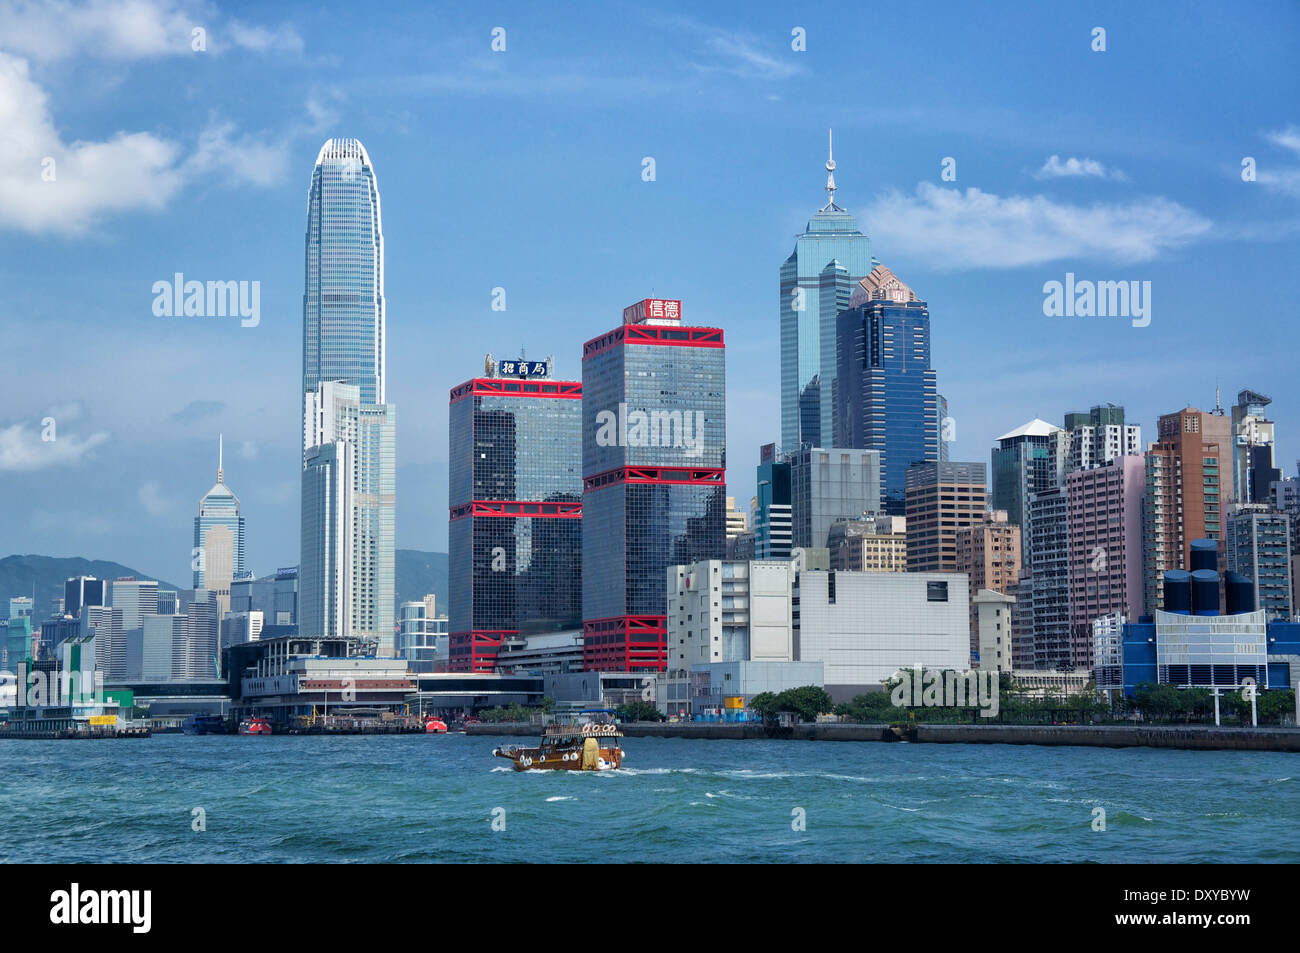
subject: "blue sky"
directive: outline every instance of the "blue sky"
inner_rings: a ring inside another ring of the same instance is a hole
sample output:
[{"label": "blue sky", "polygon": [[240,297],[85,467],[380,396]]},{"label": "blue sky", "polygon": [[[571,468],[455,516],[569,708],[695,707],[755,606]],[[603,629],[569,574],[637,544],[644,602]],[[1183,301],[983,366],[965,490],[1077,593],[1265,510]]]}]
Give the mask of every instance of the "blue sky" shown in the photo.
[{"label": "blue sky", "polygon": [[[447,390],[481,368],[483,354],[555,356],[559,374],[580,377],[580,344],[619,323],[622,307],[648,295],[681,298],[687,321],[727,329],[729,494],[749,500],[759,444],[779,437],[778,269],[810,215],[824,203],[826,128],[834,127],[838,203],[856,214],[878,257],[930,303],[935,368],[957,429],[953,458],[986,461],[994,438],[1036,415],[1052,421],[1105,400],[1120,402],[1153,440],[1156,415],[1250,387],[1273,395],[1280,465],[1292,475],[1300,449],[1295,330],[1300,302],[1300,7],[1290,2],[1253,2],[1246,17],[1229,4],[777,4],[423,5],[189,3],[185,0],[103,0],[87,4],[0,2],[0,279],[4,290],[4,400],[0,410],[0,551],[115,559],[181,584],[187,583],[193,512],[215,477],[217,433],[225,432],[226,476],[248,519],[248,565],[260,574],[297,562],[301,308],[307,180],[323,139],[360,137],[374,161],[383,201],[389,341],[388,397],[398,408],[398,546],[446,549]],[[152,284],[179,271],[191,279],[260,281],[261,322],[154,316]],[[1081,278],[1151,281],[1151,320],[1044,317],[1044,281]],[[496,286],[507,289],[507,311],[490,309]],[[641,180],[644,156],[656,158],[656,181]],[[957,181],[941,180],[943,158],[956,159]],[[43,418],[56,419],[56,440],[40,440]],[[1242,181],[1242,158],[1255,158],[1256,181]],[[490,49],[496,26],[505,28],[506,51]],[[1093,51],[1093,28],[1105,28],[1106,51]],[[806,51],[791,49],[793,29],[806,31]],[[42,181],[43,159],[54,158],[54,181]]]}]

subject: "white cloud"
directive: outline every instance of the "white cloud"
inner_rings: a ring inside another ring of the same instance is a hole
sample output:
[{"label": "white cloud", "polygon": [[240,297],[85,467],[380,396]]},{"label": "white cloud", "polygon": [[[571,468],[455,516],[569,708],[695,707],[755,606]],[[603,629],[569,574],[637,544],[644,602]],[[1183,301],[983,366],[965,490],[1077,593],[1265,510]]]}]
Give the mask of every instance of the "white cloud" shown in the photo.
[{"label": "white cloud", "polygon": [[159,517],[166,516],[172,513],[176,503],[162,494],[160,483],[151,481],[143,484],[137,489],[137,496],[142,506],[150,516]]},{"label": "white cloud", "polygon": [[[1281,167],[1275,166],[1267,160],[1260,160],[1257,164],[1256,178],[1258,182],[1268,188],[1295,198],[1300,198],[1300,166]],[[1265,138],[1273,144],[1300,155],[1300,126],[1290,125],[1286,128],[1266,133]]]},{"label": "white cloud", "polygon": [[84,438],[59,432],[57,417],[52,440],[43,439],[42,429],[21,422],[0,428],[0,471],[26,472],[59,466],[75,465],[92,450],[109,439],[109,434],[103,430]]},{"label": "white cloud", "polygon": [[1099,203],[1088,206],[1061,203],[1040,195],[1003,197],[972,188],[964,192],[921,182],[913,196],[892,191],[878,198],[865,216],[873,237],[889,248],[941,268],[1010,268],[1069,258],[1093,258],[1124,263],[1147,261],[1203,236],[1211,228],[1211,221],[1175,202],[1159,197],[1120,203]]},{"label": "white cloud", "polygon": [[69,0],[13,0],[0,4],[0,35],[5,50],[41,62],[54,62],[79,57],[124,61],[186,55],[201,55],[192,49],[193,32],[197,27],[205,30],[205,53],[217,53],[234,46],[258,53],[300,53],[304,43],[291,26],[283,25],[273,29],[232,20],[224,25],[211,4],[178,0],[91,0],[82,3]]},{"label": "white cloud", "polygon": [[1064,160],[1053,153],[1033,176],[1038,179],[1077,177],[1088,177],[1123,181],[1128,178],[1118,170],[1108,170],[1102,163],[1094,159],[1070,157]]},{"label": "white cloud", "polygon": [[55,125],[44,90],[32,79],[26,60],[0,53],[0,225],[34,233],[84,235],[106,214],[127,210],[161,210],[192,179],[216,173],[228,184],[270,185],[287,175],[289,139],[266,142],[246,134],[237,135],[232,123],[215,120],[200,135],[196,149],[185,159],[181,145],[146,132],[119,132],[108,140],[64,142]]},{"label": "white cloud", "polygon": [[700,68],[721,70],[746,78],[773,79],[785,79],[800,72],[802,67],[791,56],[777,57],[764,52],[755,40],[748,36],[713,28],[699,28],[705,30],[705,48],[718,58]]}]

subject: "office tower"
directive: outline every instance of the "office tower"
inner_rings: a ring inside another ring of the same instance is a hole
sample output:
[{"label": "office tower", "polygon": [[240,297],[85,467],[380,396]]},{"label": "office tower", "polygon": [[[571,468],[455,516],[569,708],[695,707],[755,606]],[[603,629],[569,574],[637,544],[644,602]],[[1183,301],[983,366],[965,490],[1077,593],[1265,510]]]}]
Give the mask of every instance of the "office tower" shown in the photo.
[{"label": "office tower", "polygon": [[368,154],[356,139],[330,139],[321,148],[311,180],[307,224],[303,330],[304,457],[301,573],[302,617],[299,628],[304,635],[341,635],[373,641],[380,656],[394,655],[396,408],[386,402],[386,316],[384,298],[384,257],[379,190]]},{"label": "office tower", "polygon": [[1274,510],[1264,504],[1244,504],[1227,517],[1226,548],[1228,570],[1240,574],[1250,580],[1254,593],[1254,605],[1265,612],[1269,620],[1291,621],[1294,613],[1292,594],[1292,557],[1290,545],[1290,517],[1284,512]]},{"label": "office tower", "polygon": [[[781,373],[782,413],[781,445],[789,452],[804,446],[821,446],[833,442],[832,421],[833,414],[832,391],[836,374],[835,323],[839,309],[848,303],[844,299],[853,284],[872,272],[870,241],[860,230],[854,217],[835,203],[833,151],[827,161],[829,202],[812,217],[780,271]],[[823,285],[829,285],[830,292],[823,301]]]},{"label": "office tower", "polygon": [[1163,608],[1163,573],[1170,569],[1181,569],[1190,562],[1190,541],[1205,538],[1223,541],[1222,507],[1232,498],[1232,473],[1228,465],[1231,446],[1226,416],[1188,407],[1158,419],[1158,441],[1147,448],[1145,464],[1146,485],[1143,514],[1144,606],[1146,615]]},{"label": "office tower", "polygon": [[[956,534],[957,555],[956,570],[969,575],[971,649],[973,654],[980,652],[979,614],[976,599],[984,590],[1007,595],[1018,582],[1022,566],[1021,527],[1010,523],[1005,510],[986,511],[979,522],[960,528]],[[1010,632],[1008,627],[1006,633],[1006,663],[1010,665]]]},{"label": "office tower", "polygon": [[1118,455],[1103,465],[1071,471],[1066,477],[1071,641],[1076,648],[1093,642],[1097,618],[1117,615],[1137,620],[1143,613],[1142,568],[1142,502],[1145,489],[1145,460],[1141,454]]},{"label": "office tower", "polygon": [[209,590],[199,589],[194,592],[194,599],[188,607],[183,626],[183,640],[178,652],[174,650],[173,671],[175,677],[186,679],[212,679],[220,677],[218,616],[215,595]]},{"label": "office tower", "polygon": [[[1273,468],[1275,432],[1274,422],[1266,418],[1266,409],[1272,398],[1246,388],[1238,393],[1237,402],[1231,409],[1232,443],[1232,464],[1235,493],[1231,501],[1245,503],[1264,503],[1268,501],[1270,472]],[[1260,473],[1258,484],[1252,477],[1252,471]],[[1280,473],[1271,479],[1281,479]]]},{"label": "office tower", "polygon": [[1034,668],[1041,670],[1074,670],[1088,667],[1091,653],[1091,633],[1086,640],[1076,645],[1071,637],[1070,618],[1070,555],[1068,529],[1068,499],[1065,487],[1053,486],[1030,495],[1027,504],[1026,537],[1028,549],[1027,559],[1032,577]]},{"label": "office tower", "polygon": [[583,513],[582,528],[584,668],[603,671],[659,671],[665,667],[666,569],[671,565],[722,557],[725,552],[725,355],[722,329],[683,325],[680,301],[647,298],[624,310],[623,324],[584,344],[582,380]]},{"label": "office tower", "polygon": [[303,302],[303,393],[314,392],[322,382],[339,381],[359,388],[361,403],[385,404],[386,315],[384,293],[384,257],[380,196],[374,171],[364,146],[356,139],[328,139],[319,151],[311,177],[305,247],[305,286]]},{"label": "office tower", "polygon": [[299,571],[298,567],[279,568],[275,573],[273,587],[273,605],[271,613],[268,617],[268,624],[280,626],[297,624],[298,616],[298,599]]},{"label": "office tower", "polygon": [[20,597],[11,597],[9,601],[9,613],[8,618],[12,620],[25,617],[30,619],[33,614],[33,601],[32,597],[22,596]]},{"label": "office tower", "polygon": [[828,448],[803,448],[790,456],[790,471],[792,494],[792,538],[794,547],[827,548],[831,525],[838,519],[878,515],[881,504],[880,472],[880,452],[876,450]]},{"label": "office tower", "polygon": [[743,510],[737,509],[735,497],[726,497],[726,535],[728,540],[734,539],[749,530],[747,514]]},{"label": "office tower", "polygon": [[987,502],[987,469],[984,463],[934,461],[914,464],[907,469],[905,485],[907,551],[907,572],[955,572],[958,558],[957,533],[962,527],[982,523]]},{"label": "office tower", "polygon": [[337,637],[350,635],[351,603],[353,588],[352,534],[349,530],[348,516],[354,509],[353,478],[355,451],[352,443],[341,441],[309,448],[302,476],[301,507],[301,558],[300,575],[301,595],[299,631],[308,636]]},{"label": "office tower", "polygon": [[998,438],[998,446],[992,450],[992,508],[1007,511],[1009,523],[1025,527],[1028,501],[1031,494],[1044,491],[1059,484],[1063,476],[1070,440],[1068,432],[1045,421],[1037,418]]},{"label": "office tower", "polygon": [[449,669],[464,672],[493,671],[503,640],[512,636],[579,628],[582,617],[582,384],[550,377],[552,361],[494,360],[488,355],[484,374],[451,389],[449,409]]},{"label": "office tower", "polygon": [[757,469],[757,491],[754,507],[755,559],[789,558],[792,546],[792,506],[790,464],[787,460],[778,459],[775,444],[764,444],[760,451],[760,462]]},{"label": "office tower", "polygon": [[125,677],[127,662],[126,628],[123,623],[124,612],[121,608],[106,606],[84,606],[80,617],[82,624],[82,639],[89,635],[94,641],[94,655],[93,668],[101,672],[105,679],[119,679]]},{"label": "office tower", "polygon": [[1110,403],[1092,407],[1088,413],[1074,412],[1065,414],[1064,429],[1068,432],[1069,445],[1062,475],[1074,470],[1103,465],[1120,456],[1140,454],[1142,450],[1140,425],[1125,423],[1124,408]]},{"label": "office tower", "polygon": [[939,462],[948,462],[951,443],[955,440],[955,423],[949,416],[947,398],[941,394],[936,394],[936,413],[939,429],[938,458]]},{"label": "office tower", "polygon": [[[392,656],[394,649],[395,552],[395,407],[360,402],[356,386],[327,381],[305,397],[309,444],[303,476],[302,568],[303,624],[299,626],[303,635],[337,634],[375,640],[380,656]],[[333,585],[346,587],[342,595],[328,592]],[[327,519],[342,521],[335,525],[324,525]]]},{"label": "office tower", "polygon": [[230,587],[233,579],[245,572],[245,521],[240,512],[240,499],[224,484],[223,451],[223,437],[219,436],[219,458],[216,483],[200,500],[198,514],[194,520],[192,561],[194,589],[207,588],[215,593],[220,616],[230,609]]},{"label": "office tower", "polygon": [[834,446],[873,449],[881,454],[883,507],[888,514],[903,515],[905,508],[905,480],[907,468],[915,463],[940,460],[940,427],[936,375],[930,364],[930,322],[927,304],[883,265],[877,265],[853,290],[848,307],[839,313],[836,324],[837,375],[834,390]]},{"label": "office tower", "polygon": [[137,580],[133,578],[123,577],[111,582],[109,592],[110,606],[122,612],[122,622],[124,630],[131,630],[141,627],[143,617],[157,614],[158,606],[158,582],[150,580]]},{"label": "office tower", "polygon": [[904,517],[884,515],[854,519],[838,519],[832,524],[828,536],[828,548],[830,552],[830,569],[838,571],[907,572],[907,554],[906,521]]},{"label": "office tower", "polygon": [[92,605],[102,606],[106,603],[105,582],[92,576],[70,577],[65,583],[64,598],[64,610],[67,615],[78,617],[85,606]]},{"label": "office tower", "polygon": [[179,610],[179,595],[177,591],[173,590],[160,590],[158,592],[157,614],[162,615],[176,614]]},{"label": "office tower", "polygon": [[178,654],[184,651],[186,615],[172,613],[145,618],[142,630],[142,678],[147,681],[169,681],[182,675],[175,668]]}]

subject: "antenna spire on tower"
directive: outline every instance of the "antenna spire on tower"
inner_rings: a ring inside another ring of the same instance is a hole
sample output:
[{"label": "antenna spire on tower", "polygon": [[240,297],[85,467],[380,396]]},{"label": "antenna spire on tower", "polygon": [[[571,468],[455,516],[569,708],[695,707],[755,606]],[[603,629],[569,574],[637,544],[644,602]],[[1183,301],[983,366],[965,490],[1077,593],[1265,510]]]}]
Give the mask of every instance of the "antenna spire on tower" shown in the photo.
[{"label": "antenna spire on tower", "polygon": [[821,211],[844,211],[834,203],[834,194],[837,189],[833,174],[836,167],[833,157],[833,130],[828,129],[828,159],[825,166],[828,173],[826,189],[829,196],[829,202]]},{"label": "antenna spire on tower", "polygon": [[223,461],[223,434],[219,434],[219,460],[217,478],[218,484],[224,484]]}]

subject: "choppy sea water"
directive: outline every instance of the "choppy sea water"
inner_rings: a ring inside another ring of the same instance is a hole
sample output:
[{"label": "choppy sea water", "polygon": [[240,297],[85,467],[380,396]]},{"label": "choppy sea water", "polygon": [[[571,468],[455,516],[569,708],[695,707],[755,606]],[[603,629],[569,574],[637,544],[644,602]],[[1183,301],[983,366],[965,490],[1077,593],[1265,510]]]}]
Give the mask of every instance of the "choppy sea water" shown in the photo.
[{"label": "choppy sea water", "polygon": [[[110,741],[0,741],[0,861],[7,862],[1135,862],[1300,862],[1300,757],[1287,753],[872,743],[625,739],[626,766],[617,772],[515,772],[490,750],[513,740],[479,736],[267,737],[157,735],[151,739]],[[1097,806],[1104,807],[1106,830],[1093,830]],[[205,830],[194,831],[195,808],[201,808]]]}]

